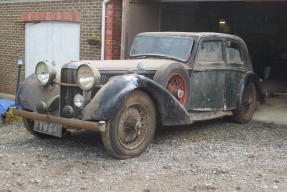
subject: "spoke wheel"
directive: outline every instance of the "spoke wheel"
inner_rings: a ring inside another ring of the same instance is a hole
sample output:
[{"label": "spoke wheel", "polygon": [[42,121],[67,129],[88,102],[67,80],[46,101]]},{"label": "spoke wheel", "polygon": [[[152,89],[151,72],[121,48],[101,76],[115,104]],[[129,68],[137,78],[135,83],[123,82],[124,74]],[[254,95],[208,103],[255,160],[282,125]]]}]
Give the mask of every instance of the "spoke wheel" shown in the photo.
[{"label": "spoke wheel", "polygon": [[133,104],[126,109],[120,120],[119,125],[119,130],[118,128],[119,134],[119,140],[122,146],[127,149],[131,150],[136,148],[143,143],[149,131],[149,123],[148,125],[149,117],[146,110],[144,105],[138,104]]},{"label": "spoke wheel", "polygon": [[248,83],[245,88],[243,95],[242,102],[238,109],[234,111],[233,110],[234,116],[234,120],[239,123],[246,123],[251,120],[255,111],[256,107],[256,89],[254,84],[252,83]]},{"label": "spoke wheel", "polygon": [[153,102],[149,96],[145,93],[141,91],[137,90],[130,93],[126,99],[116,117],[112,119],[107,122],[106,129],[104,133],[102,133],[102,139],[105,147],[110,154],[115,157],[119,159],[125,159],[132,158],[138,156],[145,151],[151,142],[154,135],[155,130],[156,126],[156,115],[155,108]]},{"label": "spoke wheel", "polygon": [[179,73],[173,73],[169,76],[168,80],[169,78],[167,85],[167,90],[175,97],[176,97],[179,102],[183,105],[185,105],[187,98],[187,84],[185,78]]}]

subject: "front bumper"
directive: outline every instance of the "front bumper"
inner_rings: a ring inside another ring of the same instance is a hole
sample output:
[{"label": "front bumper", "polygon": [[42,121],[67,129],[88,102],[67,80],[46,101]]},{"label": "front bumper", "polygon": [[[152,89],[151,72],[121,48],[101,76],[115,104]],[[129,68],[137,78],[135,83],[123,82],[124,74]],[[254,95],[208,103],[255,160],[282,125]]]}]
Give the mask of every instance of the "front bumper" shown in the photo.
[{"label": "front bumper", "polygon": [[29,112],[19,109],[13,109],[13,114],[26,118],[36,120],[45,121],[53,123],[58,124],[65,126],[78,128],[95,131],[100,132],[105,132],[105,125],[106,125],[104,121],[96,122],[86,121],[74,119],[63,118],[55,116],[43,114],[41,114],[34,112]]}]

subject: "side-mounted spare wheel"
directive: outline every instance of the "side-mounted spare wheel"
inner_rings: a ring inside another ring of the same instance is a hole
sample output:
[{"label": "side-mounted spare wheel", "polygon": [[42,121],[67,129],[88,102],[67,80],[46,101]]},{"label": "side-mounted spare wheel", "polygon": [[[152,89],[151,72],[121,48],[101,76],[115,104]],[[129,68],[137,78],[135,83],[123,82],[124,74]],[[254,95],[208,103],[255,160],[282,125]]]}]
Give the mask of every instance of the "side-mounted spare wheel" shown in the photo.
[{"label": "side-mounted spare wheel", "polygon": [[254,113],[256,108],[256,104],[257,98],[256,88],[253,82],[248,82],[250,83],[247,83],[244,89],[243,95],[242,96],[242,100],[240,105],[237,109],[233,111],[234,116],[233,117],[234,121],[238,123],[246,123],[252,119]]},{"label": "side-mounted spare wheel", "polygon": [[167,89],[183,106],[187,107],[190,100],[190,85],[189,76],[187,71],[183,65],[179,63],[171,63],[173,64],[166,65],[162,65],[156,73],[153,79],[155,81]]},{"label": "side-mounted spare wheel", "polygon": [[126,159],[135,157],[140,155],[150,144],[153,138],[155,132],[156,126],[156,114],[154,104],[150,97],[144,92],[139,90],[135,90],[129,94],[125,101],[120,110],[114,119],[108,121],[105,132],[102,135],[102,139],[105,147],[110,154],[115,157],[121,159]]}]

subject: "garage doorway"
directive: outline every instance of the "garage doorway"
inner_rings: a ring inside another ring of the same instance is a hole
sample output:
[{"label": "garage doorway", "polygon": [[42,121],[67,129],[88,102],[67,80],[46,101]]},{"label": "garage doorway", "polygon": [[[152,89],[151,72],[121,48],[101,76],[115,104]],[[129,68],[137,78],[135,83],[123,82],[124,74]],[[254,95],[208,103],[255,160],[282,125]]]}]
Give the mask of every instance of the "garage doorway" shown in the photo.
[{"label": "garage doorway", "polygon": [[[123,40],[130,39],[122,42],[126,45],[125,58],[128,55],[131,41],[137,33],[147,31],[171,31],[194,32],[218,32],[236,35],[244,39],[247,44],[255,73],[263,80],[264,87],[269,95],[275,95],[282,101],[287,101],[287,35],[287,1],[276,2],[272,1],[230,1],[200,1],[185,0],[184,2],[180,0],[170,0],[154,1],[150,0],[146,2],[146,10],[148,5],[152,7],[155,3],[159,3],[158,9],[153,9],[153,17],[146,19],[140,10],[132,12],[127,9],[128,14],[127,21],[123,21],[123,24],[127,23],[129,18],[133,18],[133,22],[137,26],[150,21],[159,25],[156,29],[152,30],[148,27],[144,28],[138,28],[139,30],[132,33],[130,29],[124,25],[124,31],[126,36],[123,35]],[[271,98],[267,111],[273,106],[278,107],[284,107],[283,111],[287,112],[287,106],[286,102],[273,102]],[[135,3],[139,5],[140,0],[130,0],[128,4]]]},{"label": "garage doorway", "polygon": [[192,3],[165,3],[161,4],[161,31],[186,31],[201,32],[203,31],[227,33],[236,35],[244,39],[247,44],[255,73],[263,80],[263,86],[268,95],[265,105],[260,106],[254,116],[255,120],[270,122],[274,122],[282,124],[287,124],[286,116],[287,110],[287,37],[287,15],[286,10],[287,6],[287,2],[260,2],[255,3],[247,2],[194,2]]},{"label": "garage doorway", "polygon": [[79,60],[80,50],[80,23],[62,22],[41,22],[39,23],[27,23],[25,26],[25,57],[26,61],[25,70],[25,75],[26,77],[34,73],[37,62],[45,60],[59,68],[63,65],[72,60]]}]

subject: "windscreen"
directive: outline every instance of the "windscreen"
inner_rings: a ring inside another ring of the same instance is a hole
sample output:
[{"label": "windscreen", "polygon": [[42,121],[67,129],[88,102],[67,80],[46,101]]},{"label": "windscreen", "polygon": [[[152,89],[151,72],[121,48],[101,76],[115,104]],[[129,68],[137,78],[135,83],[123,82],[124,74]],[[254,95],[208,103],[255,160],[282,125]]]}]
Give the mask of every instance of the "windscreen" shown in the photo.
[{"label": "windscreen", "polygon": [[131,57],[140,56],[161,56],[171,58],[182,61],[184,62],[188,60],[190,55],[193,44],[193,40],[189,38],[180,37],[176,37],[148,36],[139,36],[135,38],[135,39],[132,46],[130,55]]}]

